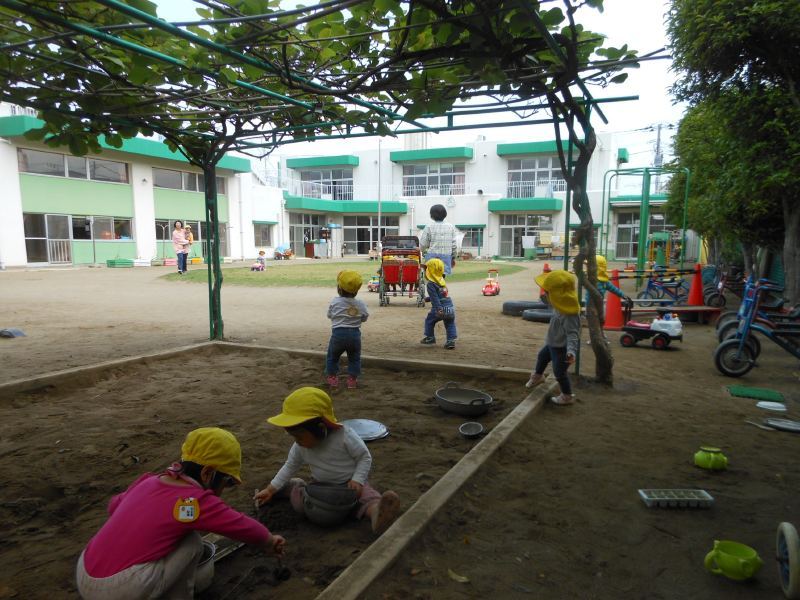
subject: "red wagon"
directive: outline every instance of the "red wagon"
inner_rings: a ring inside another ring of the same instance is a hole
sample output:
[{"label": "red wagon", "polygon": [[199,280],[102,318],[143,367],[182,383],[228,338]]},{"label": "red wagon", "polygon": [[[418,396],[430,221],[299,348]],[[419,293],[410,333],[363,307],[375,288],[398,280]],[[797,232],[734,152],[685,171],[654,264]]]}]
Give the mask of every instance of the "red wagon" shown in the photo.
[{"label": "red wagon", "polygon": [[421,266],[422,255],[419,246],[419,239],[415,236],[386,236],[382,238],[381,265],[379,272],[379,302],[380,306],[388,305],[391,297],[406,297],[416,299],[417,307],[424,307],[424,275]]}]

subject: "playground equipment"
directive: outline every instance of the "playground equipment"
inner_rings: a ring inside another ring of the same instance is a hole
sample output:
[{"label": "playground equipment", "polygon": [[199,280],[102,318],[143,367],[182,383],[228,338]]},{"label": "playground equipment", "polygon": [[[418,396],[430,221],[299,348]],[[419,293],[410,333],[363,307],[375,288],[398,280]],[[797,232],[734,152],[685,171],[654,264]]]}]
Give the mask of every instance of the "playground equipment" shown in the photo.
[{"label": "playground equipment", "polygon": [[495,296],[500,294],[499,273],[497,269],[489,269],[487,275],[482,291],[483,296]]},{"label": "playground equipment", "polygon": [[672,243],[670,233],[665,231],[654,232],[648,236],[648,241],[647,260],[655,266],[665,267],[669,267],[669,257],[672,256]]}]

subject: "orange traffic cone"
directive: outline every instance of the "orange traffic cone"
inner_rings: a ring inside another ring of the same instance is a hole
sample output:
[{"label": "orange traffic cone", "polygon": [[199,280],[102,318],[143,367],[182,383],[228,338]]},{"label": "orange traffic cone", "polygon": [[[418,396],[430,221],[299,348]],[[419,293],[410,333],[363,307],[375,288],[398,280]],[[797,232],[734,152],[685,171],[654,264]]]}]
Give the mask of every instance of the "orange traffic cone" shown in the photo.
[{"label": "orange traffic cone", "polygon": [[[621,330],[624,324],[624,320],[622,310],[621,299],[614,294],[608,294],[606,305],[604,329],[607,330],[617,331]],[[620,284],[619,279],[619,270],[612,270],[611,282],[618,288]]]},{"label": "orange traffic cone", "polygon": [[545,263],[543,269],[543,273],[549,273],[552,271],[548,263]]},{"label": "orange traffic cone", "polygon": [[695,264],[695,272],[691,284],[688,299],[688,306],[704,306],[703,287],[701,268],[701,264]]}]

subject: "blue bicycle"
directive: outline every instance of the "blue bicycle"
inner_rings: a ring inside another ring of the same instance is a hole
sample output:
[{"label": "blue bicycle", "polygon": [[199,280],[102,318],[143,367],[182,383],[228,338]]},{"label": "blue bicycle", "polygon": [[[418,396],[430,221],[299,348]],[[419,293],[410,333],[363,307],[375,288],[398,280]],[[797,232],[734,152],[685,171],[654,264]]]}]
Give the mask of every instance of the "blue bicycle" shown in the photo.
[{"label": "blue bicycle", "polygon": [[651,306],[655,303],[662,305],[669,305],[673,304],[680,305],[687,303],[689,292],[689,287],[684,279],[653,277],[648,278],[646,288],[637,295],[637,299],[642,300],[638,304],[643,307],[647,307]]}]

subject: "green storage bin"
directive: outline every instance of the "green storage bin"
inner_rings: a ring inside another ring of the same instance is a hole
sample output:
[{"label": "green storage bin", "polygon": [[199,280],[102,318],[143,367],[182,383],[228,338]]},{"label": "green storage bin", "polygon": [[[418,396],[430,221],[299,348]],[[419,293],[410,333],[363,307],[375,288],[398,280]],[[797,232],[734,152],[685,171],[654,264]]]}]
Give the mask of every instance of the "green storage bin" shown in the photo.
[{"label": "green storage bin", "polygon": [[134,268],[134,261],[131,259],[110,259],[106,261],[107,268]]},{"label": "green storage bin", "polygon": [[524,258],[528,260],[533,260],[537,257],[537,252],[536,248],[526,248],[528,249],[524,249]]}]

